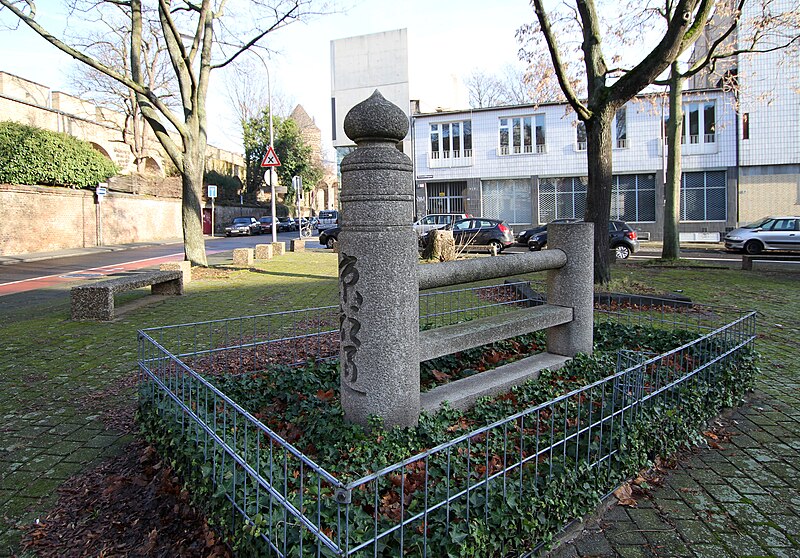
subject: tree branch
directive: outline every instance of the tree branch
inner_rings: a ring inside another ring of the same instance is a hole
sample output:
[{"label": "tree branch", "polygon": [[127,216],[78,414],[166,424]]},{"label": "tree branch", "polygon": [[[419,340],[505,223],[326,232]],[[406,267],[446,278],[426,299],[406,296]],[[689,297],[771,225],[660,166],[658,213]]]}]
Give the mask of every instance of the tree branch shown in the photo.
[{"label": "tree branch", "polygon": [[533,0],[534,9],[541,26],[541,31],[545,39],[546,44],[552,60],[557,79],[569,103],[578,115],[580,119],[587,120],[591,117],[591,113],[587,107],[579,100],[566,74],[565,66],[560,54],[555,36],[552,30],[549,19],[544,9],[542,0]]}]

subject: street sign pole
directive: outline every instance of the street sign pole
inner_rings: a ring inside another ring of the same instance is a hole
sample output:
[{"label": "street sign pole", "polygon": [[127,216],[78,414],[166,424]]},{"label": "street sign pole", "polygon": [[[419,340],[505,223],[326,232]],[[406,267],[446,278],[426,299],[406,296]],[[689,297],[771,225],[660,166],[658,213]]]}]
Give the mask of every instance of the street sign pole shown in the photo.
[{"label": "street sign pole", "polygon": [[275,190],[273,182],[273,168],[281,165],[273,146],[272,125],[271,112],[270,115],[270,144],[266,153],[260,165],[263,168],[267,168],[270,175],[270,181],[269,179],[271,198],[272,224],[272,236],[273,242],[277,242],[277,223],[276,209]]},{"label": "street sign pole", "polygon": [[212,238],[214,237],[215,227],[214,229],[215,221],[215,199],[217,196],[217,185],[208,185],[208,190],[207,194],[209,198],[211,198],[212,207],[211,224],[211,234]]}]

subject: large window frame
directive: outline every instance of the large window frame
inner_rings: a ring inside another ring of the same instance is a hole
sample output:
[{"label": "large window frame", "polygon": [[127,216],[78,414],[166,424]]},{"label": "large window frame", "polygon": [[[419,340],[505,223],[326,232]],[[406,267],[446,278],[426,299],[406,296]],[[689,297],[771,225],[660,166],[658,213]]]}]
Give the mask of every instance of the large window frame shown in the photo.
[{"label": "large window frame", "polygon": [[459,120],[457,121],[431,123],[429,130],[429,155],[431,160],[460,159],[472,158],[472,145],[471,120]]},{"label": "large window frame", "polygon": [[546,139],[545,114],[532,114],[527,115],[500,117],[498,124],[498,154],[502,156],[540,153],[547,153]]},{"label": "large window frame", "polygon": [[680,191],[680,222],[727,222],[727,174],[725,170],[713,171],[687,172],[682,173]]},{"label": "large window frame", "polygon": [[443,182],[427,183],[426,187],[427,201],[427,214],[452,213],[465,213],[467,185],[465,181],[456,181],[452,182]]},{"label": "large window frame", "polygon": [[[613,145],[613,149],[628,149],[627,114],[626,107],[622,106],[616,113],[612,121]],[[586,152],[588,145],[588,139],[586,131],[585,122],[581,120],[576,120],[575,129],[575,151],[582,152]]]},{"label": "large window frame", "polygon": [[481,215],[488,218],[499,219],[510,225],[531,225],[533,217],[532,194],[531,180],[527,178],[518,178],[516,179],[508,179],[486,180],[481,181]]}]

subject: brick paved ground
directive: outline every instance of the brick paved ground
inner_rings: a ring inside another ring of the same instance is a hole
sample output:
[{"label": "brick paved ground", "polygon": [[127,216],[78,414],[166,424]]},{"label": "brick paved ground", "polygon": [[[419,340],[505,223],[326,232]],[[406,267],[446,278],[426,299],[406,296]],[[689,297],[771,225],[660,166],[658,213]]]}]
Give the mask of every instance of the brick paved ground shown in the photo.
[{"label": "brick paved ground", "polygon": [[734,436],[719,444],[723,450],[711,448],[699,450],[666,477],[664,485],[656,489],[635,508],[615,506],[601,517],[587,522],[581,534],[549,553],[550,558],[683,556],[704,558],[747,557],[800,557],[800,351],[798,347],[800,320],[797,305],[787,298],[782,309],[777,299],[759,318],[760,337],[756,347],[762,353],[761,374],[755,391],[741,408],[726,412],[720,422]]}]

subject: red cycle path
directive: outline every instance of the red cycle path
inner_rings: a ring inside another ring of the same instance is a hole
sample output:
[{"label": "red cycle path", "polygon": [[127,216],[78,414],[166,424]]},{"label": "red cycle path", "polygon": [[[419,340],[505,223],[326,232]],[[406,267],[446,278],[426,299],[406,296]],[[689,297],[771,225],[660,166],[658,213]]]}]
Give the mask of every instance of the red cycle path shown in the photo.
[{"label": "red cycle path", "polygon": [[[180,261],[184,260],[184,252],[172,254],[98,267],[64,273],[32,278],[0,284],[0,296],[57,286],[66,283],[79,281],[94,277],[101,277],[125,271],[130,271],[148,267],[153,267],[165,262]],[[208,251],[209,255],[218,251]]]}]

